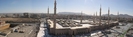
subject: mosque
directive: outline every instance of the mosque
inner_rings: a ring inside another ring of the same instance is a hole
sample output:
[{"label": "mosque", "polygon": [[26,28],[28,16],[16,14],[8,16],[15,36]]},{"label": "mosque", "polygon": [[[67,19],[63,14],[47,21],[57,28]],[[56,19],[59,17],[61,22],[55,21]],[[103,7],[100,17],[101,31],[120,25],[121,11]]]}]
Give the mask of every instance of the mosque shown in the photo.
[{"label": "mosque", "polygon": [[[56,19],[57,16],[56,11],[57,7],[56,9],[56,0],[54,2],[54,14],[52,19],[49,19],[49,7],[48,10],[48,18],[46,19],[47,21],[46,22],[48,25],[48,30],[49,34],[54,35],[72,35],[83,34],[90,33],[92,31],[97,30],[101,30],[115,26],[119,24],[118,21],[114,21],[107,19],[109,20],[101,20],[101,10],[102,10],[100,6],[100,14],[98,20],[94,19],[94,20],[91,19],[87,20],[83,20],[83,18],[79,19],[81,20],[74,20],[60,19]],[[108,10],[108,18],[110,18],[109,14],[110,12],[109,8]],[[82,13],[81,12],[81,16],[82,18]]]}]

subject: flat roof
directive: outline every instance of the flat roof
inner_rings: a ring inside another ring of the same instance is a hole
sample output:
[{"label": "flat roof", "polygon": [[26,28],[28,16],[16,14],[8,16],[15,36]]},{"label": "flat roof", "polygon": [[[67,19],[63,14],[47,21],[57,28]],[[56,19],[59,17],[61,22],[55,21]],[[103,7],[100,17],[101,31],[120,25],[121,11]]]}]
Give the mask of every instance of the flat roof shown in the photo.
[{"label": "flat roof", "polygon": [[[66,28],[75,29],[84,28],[88,28],[92,26],[96,26],[94,25],[88,24],[79,24],[83,26],[70,27],[64,27],[60,25],[57,23],[56,24],[56,29],[68,29]],[[53,28],[54,25],[52,20],[48,20],[50,23],[50,28]],[[86,22],[93,23],[93,21],[86,20],[82,20],[83,23]],[[110,21],[110,23],[116,23],[118,21]],[[80,20],[71,20],[73,21],[80,22]],[[101,22],[104,24],[106,22]]]},{"label": "flat roof", "polygon": [[[90,22],[94,22],[92,21],[86,20],[82,20],[83,23]],[[80,22],[80,20],[74,20],[72,21]]]},{"label": "flat roof", "polygon": [[[75,27],[64,27],[60,25],[57,23],[56,24],[56,29],[67,29],[68,28],[73,29],[84,28],[88,28],[92,26],[93,26],[95,25],[85,24],[79,24],[83,26]],[[50,22],[49,26],[50,24],[50,28],[53,28],[54,25],[53,22],[54,21],[48,20]],[[74,20],[77,22],[79,20]],[[85,22],[86,22],[86,21],[85,20]]]}]

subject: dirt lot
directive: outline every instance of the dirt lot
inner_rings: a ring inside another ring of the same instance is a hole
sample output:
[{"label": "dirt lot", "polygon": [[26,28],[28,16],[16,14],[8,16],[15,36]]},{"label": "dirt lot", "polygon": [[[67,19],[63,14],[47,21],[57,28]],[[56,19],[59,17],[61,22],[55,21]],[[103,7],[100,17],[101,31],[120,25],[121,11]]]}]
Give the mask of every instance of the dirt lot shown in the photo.
[{"label": "dirt lot", "polygon": [[39,22],[39,20],[38,19],[30,18],[0,18],[0,20],[1,20],[9,22],[17,22],[15,23],[21,22],[25,22],[23,23],[28,22]]},{"label": "dirt lot", "polygon": [[30,24],[26,23],[28,24],[26,26],[20,25],[20,26],[19,30],[23,30],[24,32],[25,33],[13,32],[7,35],[7,37],[36,37],[38,29],[36,28],[39,26],[38,23],[34,23]]}]

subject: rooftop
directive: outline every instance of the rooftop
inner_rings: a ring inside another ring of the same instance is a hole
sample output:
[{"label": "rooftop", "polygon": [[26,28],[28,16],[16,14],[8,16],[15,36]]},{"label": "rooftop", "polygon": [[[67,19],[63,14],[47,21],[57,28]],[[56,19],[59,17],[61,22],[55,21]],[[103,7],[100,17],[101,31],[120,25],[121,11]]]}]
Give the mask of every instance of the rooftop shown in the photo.
[{"label": "rooftop", "polygon": [[[59,29],[69,28],[72,29],[83,28],[90,28],[88,27],[93,26],[95,25],[85,24],[79,24],[83,26],[70,27],[64,27],[57,23],[56,24],[56,28]],[[50,23],[50,28],[53,28],[54,25],[53,22],[54,21],[48,20]],[[77,22],[80,20],[73,20]]]}]

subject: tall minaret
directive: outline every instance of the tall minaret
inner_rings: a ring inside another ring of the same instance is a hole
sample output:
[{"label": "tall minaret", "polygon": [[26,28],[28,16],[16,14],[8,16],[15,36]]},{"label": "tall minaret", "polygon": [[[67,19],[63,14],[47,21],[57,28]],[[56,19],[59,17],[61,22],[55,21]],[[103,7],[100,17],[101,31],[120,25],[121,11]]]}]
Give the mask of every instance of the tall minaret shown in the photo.
[{"label": "tall minaret", "polygon": [[47,23],[48,23],[49,15],[49,6],[47,10],[47,14],[46,17],[47,15],[46,22]]},{"label": "tall minaret", "polygon": [[110,21],[110,19],[109,21],[110,17],[110,8],[108,8],[108,26]]},{"label": "tall minaret", "polygon": [[67,20],[70,20],[70,18],[68,14],[67,16]]},{"label": "tall minaret", "polygon": [[95,24],[95,14],[94,12],[93,21]]},{"label": "tall minaret", "polygon": [[97,10],[96,12],[96,18],[97,16]]},{"label": "tall minaret", "polygon": [[102,11],[101,6],[100,4],[100,14],[99,21],[99,25],[101,25],[101,9]]},{"label": "tall minaret", "polygon": [[54,29],[56,29],[56,0],[54,2]]},{"label": "tall minaret", "polygon": [[117,17],[117,21],[119,21],[119,12],[118,10]]},{"label": "tall minaret", "polygon": [[83,16],[82,15],[82,10],[81,13],[81,18],[80,23],[82,23]]},{"label": "tall minaret", "polygon": [[47,16],[49,20],[49,6],[47,10]]},{"label": "tall minaret", "polygon": [[96,12],[95,21],[97,21],[97,10]]}]

